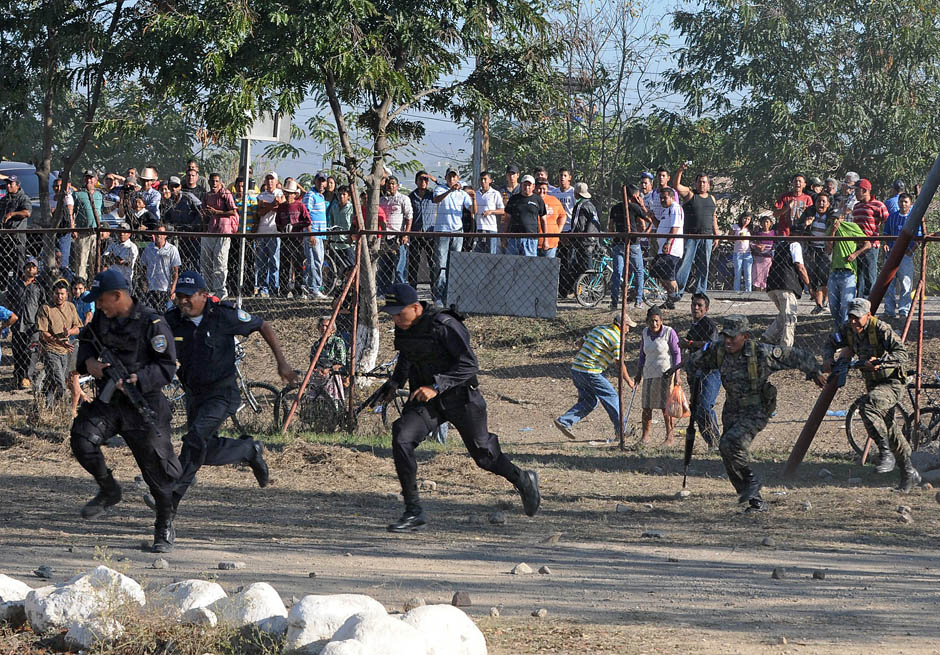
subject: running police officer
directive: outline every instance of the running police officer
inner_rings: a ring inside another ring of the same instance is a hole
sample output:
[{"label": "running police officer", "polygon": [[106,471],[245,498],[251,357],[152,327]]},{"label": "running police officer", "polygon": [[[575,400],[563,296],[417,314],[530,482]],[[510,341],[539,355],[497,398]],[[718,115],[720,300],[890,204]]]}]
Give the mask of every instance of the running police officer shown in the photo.
[{"label": "running police officer", "polygon": [[723,430],[718,445],[730,481],[738,494],[738,503],[747,503],[746,513],[766,511],[767,507],[760,494],[761,484],[749,465],[749,446],[758,433],[763,430],[776,408],[777,389],[767,380],[773,372],[790,369],[799,369],[820,386],[826,384],[821,368],[812,354],[800,348],[777,346],[755,342],[751,337],[748,319],[742,315],[729,315],[724,317],[720,335],[724,341],[712,341],[688,357],[686,365],[691,380],[695,371],[706,373],[718,369],[726,395],[722,413]]},{"label": "running police officer", "polygon": [[182,474],[173,495],[174,512],[202,465],[218,466],[248,462],[260,487],[266,487],[269,479],[268,467],[262,456],[262,444],[250,438],[232,439],[218,437],[218,431],[225,420],[237,410],[241,402],[235,367],[235,337],[260,332],[274,355],[280,377],[287,382],[294,382],[298,377],[283,355],[278,339],[269,323],[210,296],[204,278],[194,270],[180,273],[176,289],[176,307],[166,312],[166,319],[172,331],[180,366],[178,376],[185,391],[187,426],[180,455]]},{"label": "running police officer", "polygon": [[497,436],[487,430],[486,404],[478,388],[477,376],[478,364],[470,345],[470,335],[455,311],[437,309],[419,301],[416,289],[400,282],[387,295],[383,311],[392,315],[395,326],[395,349],[399,351],[399,359],[391,378],[385,385],[387,401],[407,382],[411,393],[400,418],[393,424],[393,456],[405,503],[405,511],[398,521],[388,526],[389,531],[400,533],[426,524],[417,489],[415,447],[447,420],[458,430],[476,465],[509,480],[521,494],[525,513],[534,517],[540,506],[537,472],[517,468],[501,451]]},{"label": "running police officer", "polygon": [[861,368],[867,392],[859,407],[859,412],[869,436],[878,446],[880,458],[876,471],[880,473],[888,473],[894,470],[897,462],[901,464],[899,490],[907,494],[920,480],[920,476],[911,461],[911,447],[905,436],[898,430],[895,419],[897,406],[904,390],[906,380],[904,370],[908,362],[908,350],[889,324],[871,315],[871,304],[867,299],[857,298],[849,302],[848,319],[825,346],[825,366],[831,370],[836,352],[841,350],[840,361],[846,363],[855,355],[863,364]]},{"label": "running police officer", "polygon": [[[100,488],[99,493],[81,509],[81,516],[87,519],[96,518],[121,500],[122,491],[106,464],[100,445],[119,432],[130,448],[154,499],[156,518],[153,551],[163,553],[172,550],[174,539],[172,492],[182,468],[170,442],[170,407],[161,389],[172,380],[176,367],[176,352],[171,332],[163,317],[131,296],[124,275],[113,269],[96,274],[86,300],[97,303],[97,311],[85,330],[93,332],[98,342],[122,363],[130,373],[107,403],[100,396],[80,408],[71,428],[70,444],[76,459],[95,479]],[[101,392],[108,365],[98,360],[101,354],[91,335],[81,334],[77,357],[77,371],[95,376]],[[133,385],[139,390],[154,416],[149,427],[128,398],[124,389],[124,385]]]}]

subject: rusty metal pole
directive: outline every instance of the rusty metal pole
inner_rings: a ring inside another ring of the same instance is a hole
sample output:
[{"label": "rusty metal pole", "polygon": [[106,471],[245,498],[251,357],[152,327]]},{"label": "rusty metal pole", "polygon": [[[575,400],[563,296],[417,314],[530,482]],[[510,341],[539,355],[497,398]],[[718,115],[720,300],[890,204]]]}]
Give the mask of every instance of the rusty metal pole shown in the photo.
[{"label": "rusty metal pole", "polygon": [[[923,242],[921,257],[921,285],[924,291],[920,296],[918,302],[918,327],[917,358],[915,374],[914,417],[913,424],[915,428],[911,434],[911,448],[916,449],[919,444],[920,408],[920,396],[922,388],[923,348],[924,325],[925,321],[924,310],[924,300],[926,285],[926,280],[925,276],[927,256],[927,243]],[[923,234],[927,235],[925,220],[921,217],[921,227]]]},{"label": "rusty metal pole", "polygon": [[[938,156],[928,173],[921,193],[918,197],[899,236],[895,242],[878,277],[869,299],[871,303],[872,313],[876,311],[889,284],[896,274],[899,265],[910,242],[917,230],[940,183],[940,156]],[[824,387],[805,423],[788,459],[783,477],[792,477],[805,456],[838,389],[836,379],[832,378]],[[923,304],[923,294],[920,303]]]},{"label": "rusty metal pole", "polygon": [[[624,329],[627,315],[627,308],[629,277],[629,247],[628,240],[625,235],[623,239],[624,257],[624,266],[621,278],[621,289],[620,338],[617,377],[618,381],[619,421],[618,431],[619,435],[619,450],[625,450],[625,422],[628,418],[625,414],[625,400],[623,390],[624,381],[622,375],[625,357],[626,338]],[[632,231],[631,227],[626,184],[622,189],[625,232],[628,233]]]},{"label": "rusty metal pole", "polygon": [[356,354],[357,342],[358,320],[358,313],[360,297],[359,290],[361,251],[362,238],[356,242],[356,258],[354,268],[350,275],[354,276],[354,298],[352,318],[351,350],[350,361],[350,379],[348,399],[348,409],[350,422],[354,417],[354,396],[356,380],[356,370],[357,358]]}]

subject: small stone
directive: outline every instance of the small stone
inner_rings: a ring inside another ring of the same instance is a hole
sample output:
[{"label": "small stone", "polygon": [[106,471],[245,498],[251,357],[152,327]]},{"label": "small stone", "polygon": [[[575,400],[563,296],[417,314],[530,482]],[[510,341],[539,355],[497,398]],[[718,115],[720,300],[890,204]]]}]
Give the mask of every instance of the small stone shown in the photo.
[{"label": "small stone", "polygon": [[787,573],[786,569],[783,567],[777,567],[773,569],[771,578],[779,580],[786,577]]},{"label": "small stone", "polygon": [[897,512],[900,514],[910,514],[912,510],[913,509],[909,506],[905,505],[899,505],[897,508]]},{"label": "small stone", "polygon": [[169,566],[169,562],[165,559],[159,558],[154,560],[152,564],[152,568],[157,569],[167,569]]},{"label": "small stone", "polygon": [[654,509],[654,505],[651,503],[644,503],[643,506],[644,509],[651,511]]},{"label": "small stone", "polygon": [[238,561],[223,561],[218,564],[218,570],[230,570],[243,569],[247,566],[244,562]]},{"label": "small stone", "polygon": [[807,500],[802,502],[801,507],[802,511],[810,511],[813,507],[811,502]]},{"label": "small stone", "polygon": [[42,565],[33,572],[35,576],[41,579],[49,579],[52,577],[53,571],[52,567],[46,565]]},{"label": "small stone", "polygon": [[913,518],[908,514],[899,514],[897,520],[901,523],[908,524],[913,523]]},{"label": "small stone", "polygon": [[691,496],[691,491],[688,489],[682,489],[677,494],[679,498],[687,498]]},{"label": "small stone", "polygon": [[667,559],[668,562],[673,563],[677,563],[680,561],[678,557],[673,556],[669,556]]},{"label": "small stone", "polygon": [[404,605],[404,611],[408,612],[418,607],[427,605],[425,599],[418,597],[412,597],[407,600]]},{"label": "small stone", "polygon": [[308,573],[308,578],[316,578],[317,575],[316,572],[312,571]]},{"label": "small stone", "polygon": [[641,534],[641,538],[662,539],[665,535],[660,531],[646,531]]},{"label": "small stone", "polygon": [[523,562],[516,565],[510,572],[511,574],[516,575],[522,575],[529,574],[533,573],[533,569],[528,565]]},{"label": "small stone", "polygon": [[538,618],[542,618],[547,617],[548,613],[547,609],[543,608],[540,608],[532,612],[532,616]]},{"label": "small stone", "polygon": [[766,547],[775,548],[777,544],[774,538],[770,536],[766,536],[762,541],[762,545]]},{"label": "small stone", "polygon": [[506,523],[506,513],[499,511],[490,514],[488,518],[490,524],[497,525],[502,525]]},{"label": "small stone", "polygon": [[862,479],[859,477],[851,477],[853,478],[848,478],[846,481],[847,485],[852,486],[858,486],[862,484]]},{"label": "small stone", "polygon": [[778,645],[787,645],[788,641],[786,637],[781,635],[778,639]]},{"label": "small stone", "polygon": [[493,618],[498,618],[500,615],[499,609],[496,607],[491,607],[489,611],[489,616]]},{"label": "small stone", "polygon": [[538,569],[538,573],[544,575],[552,575],[552,571],[551,570],[547,565],[543,565]]},{"label": "small stone", "polygon": [[469,593],[464,591],[457,591],[453,596],[451,604],[455,607],[468,607],[472,606],[472,602]]},{"label": "small stone", "polygon": [[418,485],[420,491],[431,492],[435,491],[437,486],[436,482],[431,480],[421,480]]},{"label": "small stone", "polygon": [[826,572],[822,570],[814,570],[812,574],[812,578],[816,580],[824,580],[826,577]]},{"label": "small stone", "polygon": [[823,468],[819,470],[818,475],[821,478],[828,478],[833,476],[832,472],[829,469]]},{"label": "small stone", "polygon": [[[622,504],[616,504],[616,512],[621,513],[631,513],[634,511],[630,506]],[[940,502],[940,499],[937,500]]]}]

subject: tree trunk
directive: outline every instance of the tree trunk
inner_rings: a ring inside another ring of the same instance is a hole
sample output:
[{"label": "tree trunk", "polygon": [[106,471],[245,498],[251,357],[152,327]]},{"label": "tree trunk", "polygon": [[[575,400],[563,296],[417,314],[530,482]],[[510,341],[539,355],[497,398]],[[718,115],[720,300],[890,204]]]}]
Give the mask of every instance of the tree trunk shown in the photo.
[{"label": "tree trunk", "polygon": [[[53,131],[53,113],[58,73],[55,30],[49,28],[46,46],[46,63],[43,81],[42,126],[42,150],[36,170],[39,186],[40,215],[37,227],[52,227],[54,223],[50,212],[49,181],[51,170]],[[42,240],[41,258],[47,269],[55,265],[55,236],[51,234],[44,234]],[[64,208],[60,195],[58,208],[60,213]]]}]

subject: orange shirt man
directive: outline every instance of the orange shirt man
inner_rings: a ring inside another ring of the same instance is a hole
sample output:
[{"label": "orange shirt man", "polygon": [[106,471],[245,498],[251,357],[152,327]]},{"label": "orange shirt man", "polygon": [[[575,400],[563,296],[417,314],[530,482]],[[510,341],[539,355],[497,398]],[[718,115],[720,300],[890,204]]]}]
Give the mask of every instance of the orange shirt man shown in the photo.
[{"label": "orange shirt man", "polygon": [[[540,218],[539,232],[545,234],[559,234],[566,222],[567,215],[559,199],[549,194],[549,186],[547,181],[541,181],[536,186],[535,192],[541,196],[546,208],[546,215]],[[559,243],[559,237],[542,237],[538,242],[539,256],[554,257]]]}]

